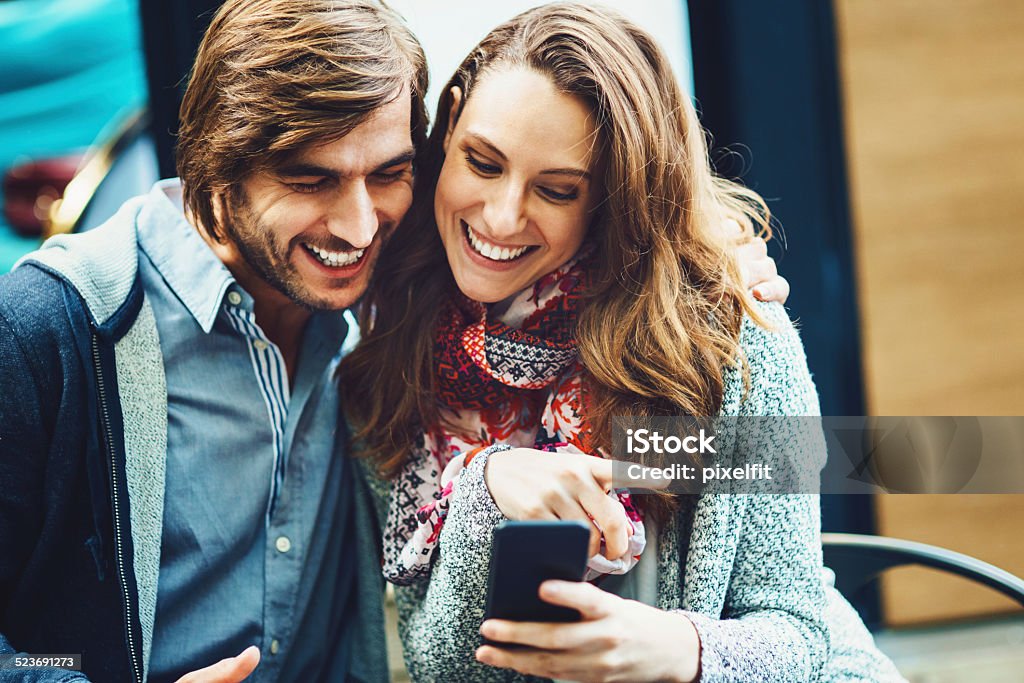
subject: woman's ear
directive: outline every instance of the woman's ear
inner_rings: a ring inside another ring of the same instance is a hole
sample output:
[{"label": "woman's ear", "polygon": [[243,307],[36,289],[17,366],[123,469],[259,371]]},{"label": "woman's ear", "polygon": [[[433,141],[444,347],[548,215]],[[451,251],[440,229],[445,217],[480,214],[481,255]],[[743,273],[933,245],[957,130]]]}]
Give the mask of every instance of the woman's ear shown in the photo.
[{"label": "woman's ear", "polygon": [[452,101],[448,116],[448,122],[443,147],[445,153],[447,154],[448,148],[453,131],[456,124],[462,101],[463,92],[459,86],[452,86],[450,93],[452,97]]}]

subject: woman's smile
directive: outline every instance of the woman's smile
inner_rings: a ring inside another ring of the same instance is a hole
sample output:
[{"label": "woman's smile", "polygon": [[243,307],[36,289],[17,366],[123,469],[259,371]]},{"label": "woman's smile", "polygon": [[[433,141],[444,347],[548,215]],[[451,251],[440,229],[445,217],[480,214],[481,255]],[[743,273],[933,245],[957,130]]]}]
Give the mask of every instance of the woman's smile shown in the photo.
[{"label": "woman's smile", "polygon": [[497,263],[507,263],[522,258],[532,249],[531,245],[514,246],[502,245],[486,238],[478,233],[467,223],[463,219],[461,223],[466,237],[466,242],[475,253],[482,256],[489,261],[493,261]]}]

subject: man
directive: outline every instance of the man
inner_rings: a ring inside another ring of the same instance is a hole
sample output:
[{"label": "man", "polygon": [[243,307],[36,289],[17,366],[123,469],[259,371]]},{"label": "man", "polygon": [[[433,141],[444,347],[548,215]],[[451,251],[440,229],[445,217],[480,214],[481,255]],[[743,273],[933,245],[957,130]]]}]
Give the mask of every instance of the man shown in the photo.
[{"label": "man", "polygon": [[[83,235],[55,238],[0,283],[0,652],[82,654],[82,673],[36,668],[33,681],[197,681],[386,680],[378,535],[361,483],[346,460],[333,372],[349,329],[339,311],[354,304],[366,288],[380,247],[412,202],[412,161],[425,132],[426,65],[421,48],[402,21],[387,8],[362,0],[232,0],[216,14],[201,45],[182,109],[178,161],[180,181],[162,181],[149,195],[130,201],[105,226]],[[24,671],[0,667],[0,680],[23,680]]]},{"label": "man", "polygon": [[[387,680],[376,532],[344,454],[332,373],[348,329],[338,311],[354,304],[365,289],[381,244],[412,202],[412,157],[425,129],[426,64],[421,48],[397,15],[373,2],[242,0],[227,4],[216,16],[200,49],[183,108],[178,161],[184,196],[176,181],[160,183],[149,196],[129,202],[104,228],[52,242],[3,280],[0,297],[0,543],[0,652],[82,654],[83,675],[97,681],[171,680],[258,645],[219,669],[238,681],[261,659],[253,680]],[[37,670],[35,680],[75,680],[63,670]],[[5,667],[0,680],[22,675]]]}]

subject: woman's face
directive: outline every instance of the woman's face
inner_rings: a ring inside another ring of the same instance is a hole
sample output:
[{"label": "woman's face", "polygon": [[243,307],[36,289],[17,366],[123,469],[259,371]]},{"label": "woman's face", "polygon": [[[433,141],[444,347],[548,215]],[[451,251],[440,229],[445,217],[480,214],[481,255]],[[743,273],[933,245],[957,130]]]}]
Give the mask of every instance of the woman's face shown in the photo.
[{"label": "woman's face", "polygon": [[525,68],[514,67],[488,72],[475,86],[457,122],[451,120],[462,94],[456,89],[445,145],[446,156],[439,176],[435,198],[435,216],[450,265],[459,288],[469,299],[492,304],[512,296],[572,258],[584,240],[591,212],[600,194],[600,178],[596,168],[597,131],[589,107],[579,98],[558,92],[547,76]]}]

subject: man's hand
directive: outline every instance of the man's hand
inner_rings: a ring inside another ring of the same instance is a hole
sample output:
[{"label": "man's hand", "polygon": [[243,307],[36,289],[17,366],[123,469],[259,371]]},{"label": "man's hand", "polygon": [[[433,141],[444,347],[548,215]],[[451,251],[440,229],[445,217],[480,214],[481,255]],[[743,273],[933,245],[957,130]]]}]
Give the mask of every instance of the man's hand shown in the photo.
[{"label": "man's hand", "polygon": [[555,454],[527,448],[516,448],[491,454],[487,463],[485,481],[495,503],[505,516],[514,520],[579,520],[591,526],[590,557],[599,552],[602,532],[605,540],[605,555],[612,560],[620,558],[627,552],[631,528],[622,504],[607,494],[612,488],[612,460],[572,452]]},{"label": "man's hand", "polygon": [[586,682],[695,681],[699,674],[700,641],[696,629],[683,614],[663,611],[641,603],[623,599],[583,582],[546,581],[540,588],[540,596],[547,602],[574,608],[581,612],[584,620],[573,623],[533,623],[491,619],[483,623],[480,633],[491,641],[521,645],[525,649],[507,649],[485,644],[476,651],[477,660],[488,665],[513,669],[527,675]]},{"label": "man's hand", "polygon": [[769,257],[765,240],[757,237],[743,237],[743,229],[734,219],[728,219],[724,222],[723,230],[738,241],[735,248],[736,258],[744,278],[744,287],[752,292],[753,296],[761,301],[785,303],[790,293],[790,286],[787,280],[778,274],[775,260]]},{"label": "man's hand", "polygon": [[250,646],[237,656],[226,658],[210,666],[189,673],[179,679],[176,683],[238,683],[244,680],[254,671],[260,660],[260,650],[255,646]]}]

